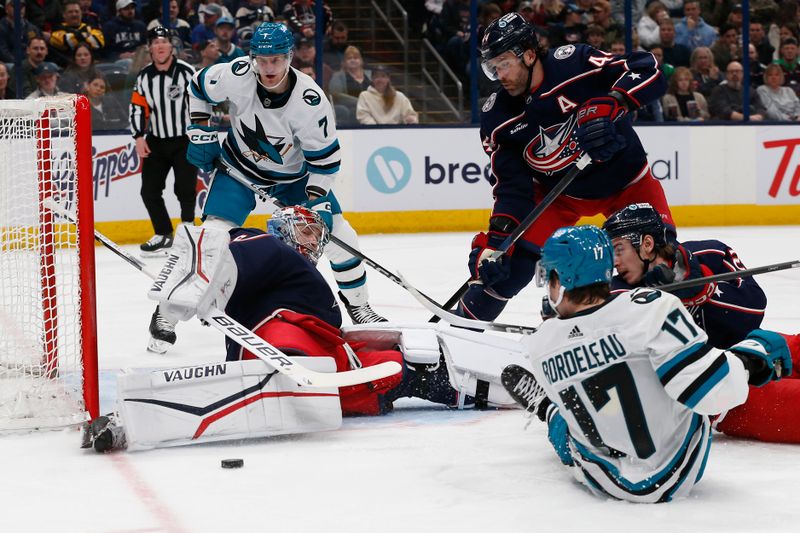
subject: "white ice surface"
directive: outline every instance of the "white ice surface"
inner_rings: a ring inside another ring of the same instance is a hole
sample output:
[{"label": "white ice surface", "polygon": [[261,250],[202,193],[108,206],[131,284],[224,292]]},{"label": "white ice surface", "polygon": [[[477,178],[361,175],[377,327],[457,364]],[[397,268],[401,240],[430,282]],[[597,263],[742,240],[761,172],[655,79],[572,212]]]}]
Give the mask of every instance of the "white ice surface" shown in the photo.
[{"label": "white ice surface", "polygon": [[[688,499],[652,506],[603,501],[588,494],[559,463],[545,436],[545,426],[535,421],[525,432],[520,412],[455,412],[421,401],[405,400],[387,417],[348,419],[338,432],[106,455],[80,449],[77,431],[0,436],[0,532],[36,531],[59,532],[255,531],[310,532],[593,532],[797,531],[800,514],[800,447],[731,439],[716,434],[705,476]],[[115,372],[120,368],[183,365],[222,358],[224,342],[218,333],[195,322],[179,326],[179,342],[166,357],[146,353],[147,326],[154,305],[145,297],[147,279],[104,249],[98,249],[98,303],[102,410],[113,409]],[[421,290],[442,303],[465,281],[469,234],[468,233],[362,236],[361,248],[384,267],[400,271]],[[800,227],[728,228],[683,229],[681,239],[717,238],[733,246],[748,267],[799,258]],[[770,299],[764,326],[791,333],[799,331],[800,271],[794,270],[764,275],[759,278]],[[401,288],[370,270],[371,304],[381,313],[399,322],[426,321],[430,316]],[[537,324],[541,292],[531,286],[512,301],[500,319],[510,323]],[[221,470],[220,459],[237,457],[245,459],[244,469]]]}]

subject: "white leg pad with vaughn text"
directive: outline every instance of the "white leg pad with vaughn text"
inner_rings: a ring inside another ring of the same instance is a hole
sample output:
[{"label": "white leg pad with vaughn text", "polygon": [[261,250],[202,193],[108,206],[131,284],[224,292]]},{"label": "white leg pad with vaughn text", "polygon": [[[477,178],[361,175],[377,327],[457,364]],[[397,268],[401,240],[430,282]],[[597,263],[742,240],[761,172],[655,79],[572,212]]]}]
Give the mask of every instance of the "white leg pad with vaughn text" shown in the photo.
[{"label": "white leg pad with vaughn text", "polygon": [[[117,408],[125,431],[129,450],[139,450],[207,442],[312,432],[338,429],[342,422],[338,389],[301,387],[289,378],[272,370],[261,360],[212,363],[123,374],[119,376]],[[335,359],[328,357],[298,357],[297,361],[310,369],[323,372],[335,372]]]}]

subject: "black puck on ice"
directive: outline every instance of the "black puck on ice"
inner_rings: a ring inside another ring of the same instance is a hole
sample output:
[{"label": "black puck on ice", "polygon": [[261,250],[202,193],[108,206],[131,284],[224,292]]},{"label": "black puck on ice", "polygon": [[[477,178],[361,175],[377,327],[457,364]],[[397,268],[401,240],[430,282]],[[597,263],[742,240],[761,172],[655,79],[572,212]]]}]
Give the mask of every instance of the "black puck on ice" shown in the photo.
[{"label": "black puck on ice", "polygon": [[221,462],[221,467],[230,469],[233,468],[242,468],[244,463],[243,459],[223,459]]}]

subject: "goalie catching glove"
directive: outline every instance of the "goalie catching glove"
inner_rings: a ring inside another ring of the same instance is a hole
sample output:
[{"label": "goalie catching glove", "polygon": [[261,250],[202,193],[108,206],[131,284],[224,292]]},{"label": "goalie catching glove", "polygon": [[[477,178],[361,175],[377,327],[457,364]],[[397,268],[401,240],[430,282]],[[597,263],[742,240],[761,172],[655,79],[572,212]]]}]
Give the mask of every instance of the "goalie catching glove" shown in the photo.
[{"label": "goalie catching glove", "polygon": [[227,230],[216,228],[187,226],[181,225],[177,233],[171,252],[150,289],[148,297],[159,302],[159,307],[163,315],[174,322],[181,320],[188,320],[196,314],[202,319],[212,307],[224,309],[235,287],[237,278],[237,267],[229,248],[230,237]]},{"label": "goalie catching glove", "polygon": [[609,160],[619,151],[625,148],[627,144],[625,137],[617,131],[615,122],[626,114],[626,110],[617,97],[610,95],[588,99],[577,111],[577,126],[575,131],[578,142],[582,150],[588,154],[593,161],[600,162]]},{"label": "goalie catching glove", "polygon": [[195,166],[204,171],[209,172],[214,169],[214,162],[220,155],[221,151],[221,147],[218,140],[217,130],[215,127],[193,124],[187,128],[187,134],[189,141],[186,156],[188,161]]},{"label": "goalie catching glove", "polygon": [[[654,287],[691,279],[697,279],[713,275],[712,271],[697,260],[691,252],[682,246],[678,246],[673,259],[673,264],[671,268],[665,264],[659,264],[645,274],[643,282],[645,286]],[[718,285],[714,282],[672,291],[682,302],[687,307],[704,305],[714,294]]]},{"label": "goalie catching glove", "polygon": [[782,335],[772,331],[757,329],[750,332],[744,340],[728,349],[741,359],[749,373],[748,384],[759,387],[765,385],[771,381],[777,381],[790,375],[792,371],[792,358],[786,340]]}]

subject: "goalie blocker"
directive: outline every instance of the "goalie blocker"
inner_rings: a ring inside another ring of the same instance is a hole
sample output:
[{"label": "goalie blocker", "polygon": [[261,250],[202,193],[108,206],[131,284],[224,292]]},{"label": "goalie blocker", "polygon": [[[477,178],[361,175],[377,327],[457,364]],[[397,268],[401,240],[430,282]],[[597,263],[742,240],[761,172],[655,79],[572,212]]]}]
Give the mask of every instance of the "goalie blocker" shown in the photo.
[{"label": "goalie blocker", "polygon": [[476,403],[499,407],[514,407],[515,403],[500,383],[500,375],[505,365],[514,364],[529,368],[523,347],[517,341],[493,335],[429,324],[410,326],[383,324],[349,327],[343,333],[313,316],[282,310],[258,327],[255,333],[277,344],[288,353],[325,354],[298,358],[305,367],[321,371],[373,365],[385,361],[396,361],[403,364],[404,372],[370,383],[335,389],[301,387],[288,378],[271,370],[262,361],[253,359],[251,354],[232,348],[228,355],[239,360],[119,375],[116,424],[121,424],[129,451],[215,441],[330,430],[340,427],[343,415],[377,415],[390,411],[394,400],[403,397],[415,397],[460,408],[470,407]]}]

